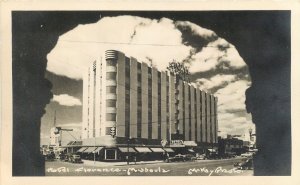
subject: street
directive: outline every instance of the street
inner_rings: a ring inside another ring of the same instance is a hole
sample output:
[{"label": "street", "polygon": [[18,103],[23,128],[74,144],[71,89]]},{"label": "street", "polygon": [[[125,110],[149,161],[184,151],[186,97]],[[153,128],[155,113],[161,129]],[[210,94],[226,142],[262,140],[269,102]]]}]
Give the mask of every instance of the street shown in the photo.
[{"label": "street", "polygon": [[46,176],[253,176],[253,170],[239,170],[234,167],[233,164],[242,160],[242,158],[232,158],[234,159],[212,160],[203,160],[183,162],[179,162],[165,163],[160,161],[156,163],[144,164],[146,163],[139,162],[136,164],[125,165],[127,164],[123,162],[122,163],[106,162],[100,162],[105,165],[93,165],[92,161],[88,162],[88,164],[84,163],[75,164],[73,163],[58,161],[52,161],[46,162]]}]

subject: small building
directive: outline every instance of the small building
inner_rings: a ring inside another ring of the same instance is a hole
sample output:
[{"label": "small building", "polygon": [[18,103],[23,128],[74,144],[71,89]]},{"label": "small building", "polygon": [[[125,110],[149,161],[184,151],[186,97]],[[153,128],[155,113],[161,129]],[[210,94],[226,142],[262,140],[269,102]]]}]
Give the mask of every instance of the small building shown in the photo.
[{"label": "small building", "polygon": [[239,154],[246,152],[243,150],[245,150],[243,146],[244,146],[244,141],[230,136],[228,134],[227,138],[223,138],[219,137],[218,140],[218,155],[221,157],[229,157],[235,155],[241,155]]}]

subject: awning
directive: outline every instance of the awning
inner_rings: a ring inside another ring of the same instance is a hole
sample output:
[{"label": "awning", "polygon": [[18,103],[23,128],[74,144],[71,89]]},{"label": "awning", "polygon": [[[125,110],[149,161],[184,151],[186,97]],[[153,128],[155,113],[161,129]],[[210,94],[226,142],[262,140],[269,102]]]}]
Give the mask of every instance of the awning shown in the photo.
[{"label": "awning", "polygon": [[161,148],[150,148],[153,152],[158,153],[164,153],[165,151]]},{"label": "awning", "polygon": [[126,148],[128,147],[119,147],[119,150],[124,153],[127,153],[129,150],[129,153],[136,153],[136,152],[132,147]]},{"label": "awning", "polygon": [[173,153],[175,151],[173,149],[169,148],[165,148],[162,150],[164,150],[169,153]]},{"label": "awning", "polygon": [[208,149],[208,151],[212,152],[216,152],[216,149]]},{"label": "awning", "polygon": [[59,148],[58,151],[61,152],[65,151],[67,149],[65,148]]},{"label": "awning", "polygon": [[197,146],[197,143],[194,141],[184,141],[183,145],[184,144],[186,146]]},{"label": "awning", "polygon": [[104,147],[97,147],[97,149],[92,153],[97,153]]},{"label": "awning", "polygon": [[193,153],[196,152],[192,149],[188,149],[188,151]]},{"label": "awning", "polygon": [[152,152],[149,148],[145,147],[135,147],[136,150],[140,153],[151,153]]},{"label": "awning", "polygon": [[87,148],[88,147],[84,147],[80,148],[77,152],[82,152],[86,150]]},{"label": "awning", "polygon": [[87,147],[89,148],[82,152],[85,153],[91,153],[95,150],[96,150],[97,147]]}]

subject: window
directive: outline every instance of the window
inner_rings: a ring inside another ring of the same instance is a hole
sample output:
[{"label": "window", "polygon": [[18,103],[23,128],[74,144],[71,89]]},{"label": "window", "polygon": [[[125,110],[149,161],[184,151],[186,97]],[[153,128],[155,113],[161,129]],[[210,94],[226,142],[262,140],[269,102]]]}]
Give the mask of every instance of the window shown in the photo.
[{"label": "window", "polygon": [[116,86],[107,86],[106,89],[106,93],[116,93]]},{"label": "window", "polygon": [[112,149],[105,149],[106,151],[105,155],[106,153],[105,159],[108,160],[115,160],[116,158],[116,150]]},{"label": "window", "polygon": [[116,114],[114,113],[107,113],[106,116],[106,121],[116,121]]},{"label": "window", "polygon": [[107,99],[106,102],[106,107],[116,107],[116,100],[111,99]]},{"label": "window", "polygon": [[137,68],[140,69],[141,69],[141,63],[138,62],[137,64]]},{"label": "window", "polygon": [[118,73],[114,72],[107,72],[106,75],[106,79],[109,80],[116,80],[116,74]]},{"label": "window", "polygon": [[116,61],[112,60],[107,60],[107,66],[116,66]]},{"label": "window", "polygon": [[125,74],[126,77],[129,78],[130,78],[130,69],[126,69]]},{"label": "window", "polygon": [[106,127],[105,130],[105,135],[110,135],[111,133],[111,128],[113,127]]}]

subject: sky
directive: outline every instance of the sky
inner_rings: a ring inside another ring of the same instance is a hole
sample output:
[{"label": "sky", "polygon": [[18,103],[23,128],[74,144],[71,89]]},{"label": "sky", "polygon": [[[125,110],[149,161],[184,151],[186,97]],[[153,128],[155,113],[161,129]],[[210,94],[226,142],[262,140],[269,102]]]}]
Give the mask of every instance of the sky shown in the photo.
[{"label": "sky", "polygon": [[154,65],[160,70],[165,70],[171,60],[182,61],[189,67],[191,74],[190,79],[193,84],[206,92],[214,94],[218,99],[218,111],[219,135],[224,136],[227,134],[238,134],[242,135],[248,133],[249,128],[255,128],[251,120],[251,115],[246,113],[245,104],[245,90],[251,86],[251,79],[249,75],[247,66],[235,47],[224,39],[219,37],[213,30],[209,30],[191,22],[185,21],[172,20],[168,18],[154,19],[123,15],[125,16],[107,17],[103,17],[96,23],[83,25],[79,25],[72,30],[60,36],[57,44],[53,50],[47,55],[47,67],[46,78],[52,82],[53,86],[52,90],[53,98],[46,108],[46,114],[42,117],[41,136],[41,144],[49,144],[50,127],[53,127],[54,113],[56,109],[56,126],[61,126],[65,128],[74,128],[73,132],[63,134],[63,144],[75,138],[80,139],[82,116],[82,74],[92,62],[101,57],[106,49],[115,49],[135,58],[139,61]]}]

